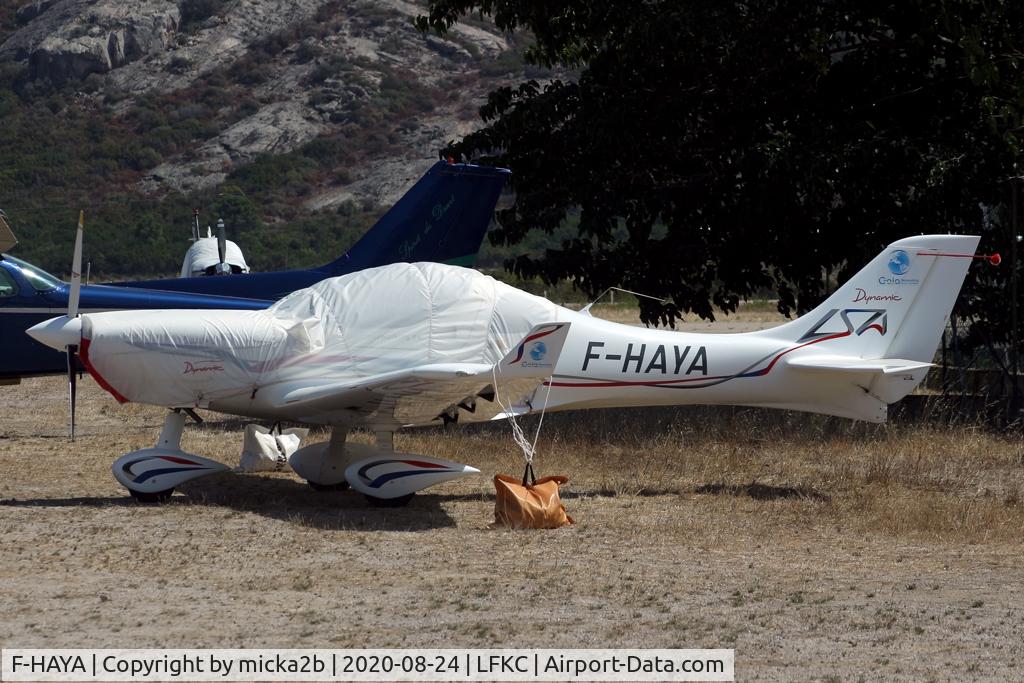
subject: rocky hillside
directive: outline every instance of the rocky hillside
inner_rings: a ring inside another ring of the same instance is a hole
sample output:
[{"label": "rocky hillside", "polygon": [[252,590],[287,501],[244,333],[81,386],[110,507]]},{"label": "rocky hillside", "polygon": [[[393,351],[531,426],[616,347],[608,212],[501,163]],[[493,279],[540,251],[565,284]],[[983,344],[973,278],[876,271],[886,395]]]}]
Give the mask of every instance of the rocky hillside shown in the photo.
[{"label": "rocky hillside", "polygon": [[[230,216],[239,232],[269,225],[258,236],[266,257],[252,256],[259,267],[276,267],[272,251],[288,243],[293,265],[315,258],[348,238],[436,160],[439,147],[477,126],[477,110],[488,90],[530,74],[520,58],[521,47],[483,21],[458,26],[444,38],[419,33],[410,22],[424,6],[399,0],[104,0],[37,0],[25,4],[4,2],[0,11],[0,202],[25,234],[18,252],[59,270],[68,250],[53,243],[55,224],[81,204],[101,218],[101,230],[129,232],[153,251],[177,250],[192,203]],[[161,259],[144,257],[135,250],[115,257],[97,253],[100,272],[163,271]],[[324,216],[347,217],[351,230]]]}]

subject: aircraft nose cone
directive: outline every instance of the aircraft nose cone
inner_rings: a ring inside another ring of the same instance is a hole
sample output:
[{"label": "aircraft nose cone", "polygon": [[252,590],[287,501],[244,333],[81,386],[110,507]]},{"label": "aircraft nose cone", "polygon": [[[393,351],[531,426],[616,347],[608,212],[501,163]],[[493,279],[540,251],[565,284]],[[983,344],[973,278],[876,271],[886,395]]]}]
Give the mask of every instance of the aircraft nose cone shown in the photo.
[{"label": "aircraft nose cone", "polygon": [[59,351],[64,351],[67,346],[80,344],[82,322],[80,317],[70,318],[66,316],[60,316],[40,323],[26,330],[27,334],[37,341],[49,347]]}]

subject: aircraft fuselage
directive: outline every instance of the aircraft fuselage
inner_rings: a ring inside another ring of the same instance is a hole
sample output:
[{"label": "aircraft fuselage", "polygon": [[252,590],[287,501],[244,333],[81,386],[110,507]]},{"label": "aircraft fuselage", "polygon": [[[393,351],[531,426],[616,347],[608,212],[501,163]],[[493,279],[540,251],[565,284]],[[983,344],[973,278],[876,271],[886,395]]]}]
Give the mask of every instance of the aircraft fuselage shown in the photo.
[{"label": "aircraft fuselage", "polygon": [[[25,334],[25,329],[66,312],[68,305],[69,286],[50,275],[20,260],[5,255],[0,261],[0,336],[3,340],[0,355],[0,380],[65,373],[66,369],[66,355],[41,344]],[[81,288],[80,313],[130,309],[179,309],[208,308],[242,310],[258,310],[268,307],[272,301],[112,287],[101,285],[89,285]]]}]

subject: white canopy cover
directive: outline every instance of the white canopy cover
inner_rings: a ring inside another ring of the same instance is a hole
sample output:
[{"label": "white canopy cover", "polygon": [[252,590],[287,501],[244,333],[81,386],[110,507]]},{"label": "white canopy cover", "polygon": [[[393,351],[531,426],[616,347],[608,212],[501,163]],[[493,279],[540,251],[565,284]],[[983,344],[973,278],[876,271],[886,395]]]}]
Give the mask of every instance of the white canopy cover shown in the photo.
[{"label": "white canopy cover", "polygon": [[98,352],[92,355],[94,370],[122,399],[169,406],[194,406],[238,409],[240,400],[259,402],[283,391],[345,382],[427,364],[470,363],[494,365],[540,321],[558,321],[575,314],[543,298],[529,294],[470,269],[431,263],[398,263],[325,280],[309,288],[295,292],[264,311],[130,311],[85,315],[82,336]]}]

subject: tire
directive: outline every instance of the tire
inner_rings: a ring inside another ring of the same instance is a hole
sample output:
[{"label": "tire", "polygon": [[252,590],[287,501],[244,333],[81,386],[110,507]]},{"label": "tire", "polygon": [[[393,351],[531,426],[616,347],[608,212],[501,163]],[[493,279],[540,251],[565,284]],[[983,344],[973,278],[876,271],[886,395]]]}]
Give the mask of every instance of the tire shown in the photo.
[{"label": "tire", "polygon": [[392,498],[380,498],[364,494],[364,496],[371,507],[384,508],[396,508],[405,507],[412,499],[415,493],[410,493],[403,496]]},{"label": "tire", "polygon": [[140,503],[147,504],[156,504],[165,502],[169,500],[174,492],[173,488],[155,492],[144,492],[128,489],[131,496]]},{"label": "tire", "polygon": [[321,484],[307,480],[308,485],[314,490],[319,492],[340,491],[348,490],[350,486],[348,482],[344,481],[334,484]]}]

